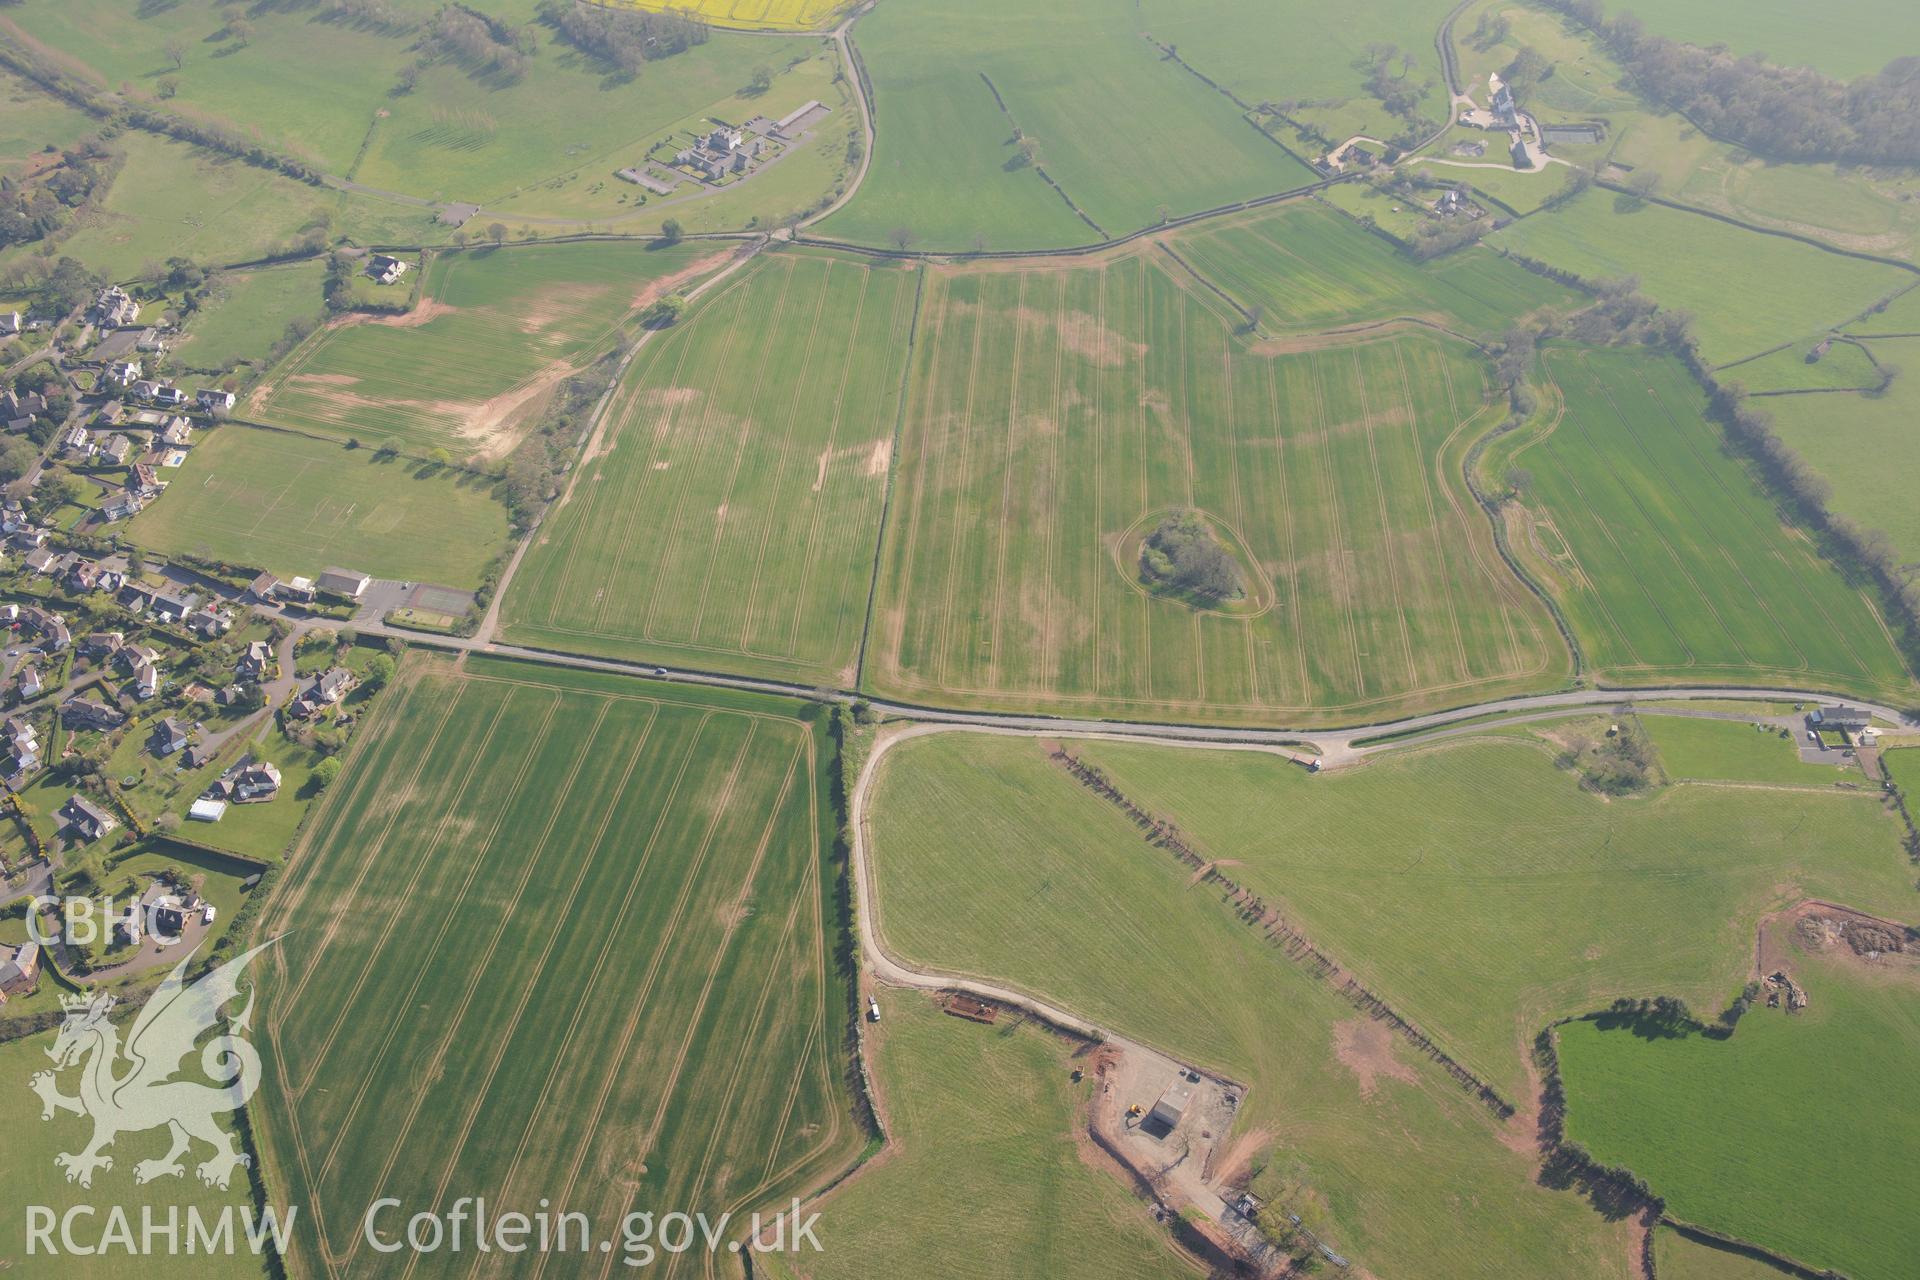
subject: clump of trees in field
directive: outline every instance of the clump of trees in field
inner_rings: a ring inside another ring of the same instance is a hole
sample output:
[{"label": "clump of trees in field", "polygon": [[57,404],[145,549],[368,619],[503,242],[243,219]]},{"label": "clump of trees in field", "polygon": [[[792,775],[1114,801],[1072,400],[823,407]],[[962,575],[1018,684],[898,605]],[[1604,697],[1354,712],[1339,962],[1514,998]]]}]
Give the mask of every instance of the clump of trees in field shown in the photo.
[{"label": "clump of trees in field", "polygon": [[43,240],[59,232],[106,190],[118,166],[104,139],[95,135],[58,154],[58,161],[37,181],[20,182],[10,177],[0,178],[0,249]]},{"label": "clump of trees in field", "polygon": [[537,10],[538,20],[554,29],[562,40],[586,54],[604,60],[630,75],[638,72],[644,62],[671,56],[708,41],[709,27],[686,13],[626,10],[576,4],[571,0],[541,0]]},{"label": "clump of trees in field", "polygon": [[1213,535],[1203,519],[1191,510],[1169,513],[1146,539],[1142,548],[1140,570],[1144,582],[1194,594],[1215,601],[1229,601],[1243,598],[1246,592],[1238,564]]},{"label": "clump of trees in field", "polygon": [[1653,750],[1636,721],[1623,719],[1598,737],[1581,731],[1570,733],[1556,760],[1560,767],[1577,772],[1588,787],[1608,796],[1627,796],[1646,790],[1657,778]]},{"label": "clump of trees in field", "polygon": [[1770,157],[1793,160],[1907,164],[1920,163],[1920,58],[1900,56],[1876,73],[1843,83],[1810,68],[1775,66],[1758,56],[1736,57],[1722,47],[1704,48],[1648,33],[1639,19],[1629,13],[1607,19],[1600,0],[1545,0],[1551,6],[1587,26],[1630,75],[1637,93],[1682,113],[1707,132]]}]

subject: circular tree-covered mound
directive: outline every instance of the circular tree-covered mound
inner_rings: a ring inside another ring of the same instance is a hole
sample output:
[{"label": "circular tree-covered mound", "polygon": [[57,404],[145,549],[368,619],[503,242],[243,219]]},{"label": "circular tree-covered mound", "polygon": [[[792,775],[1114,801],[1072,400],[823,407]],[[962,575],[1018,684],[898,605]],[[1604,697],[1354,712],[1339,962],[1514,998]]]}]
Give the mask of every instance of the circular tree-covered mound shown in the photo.
[{"label": "circular tree-covered mound", "polygon": [[1198,511],[1177,510],[1167,513],[1142,542],[1139,561],[1141,581],[1150,588],[1202,605],[1223,606],[1245,601],[1248,595],[1245,576],[1238,562]]}]

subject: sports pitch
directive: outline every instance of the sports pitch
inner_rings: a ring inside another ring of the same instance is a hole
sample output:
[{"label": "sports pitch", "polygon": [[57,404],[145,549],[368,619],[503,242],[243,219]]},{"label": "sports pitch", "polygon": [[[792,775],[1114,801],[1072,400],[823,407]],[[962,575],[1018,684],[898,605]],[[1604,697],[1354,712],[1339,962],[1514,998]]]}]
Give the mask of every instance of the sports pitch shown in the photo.
[{"label": "sports pitch", "polygon": [[[843,1091],[840,1049],[847,995],[830,968],[823,742],[792,705],[726,693],[661,695],[619,680],[470,657],[465,666],[414,656],[353,748],[352,768],[312,824],[269,908],[263,936],[282,935],[265,980],[261,1133],[282,1195],[311,1219],[294,1262],[305,1275],[402,1274],[407,1256],[374,1253],[362,1236],[362,1215],[379,1195],[444,1210],[462,1194],[532,1213],[541,1202],[586,1214],[604,1237],[629,1209],[671,1205],[715,1214],[771,1207],[845,1165],[863,1140]],[[549,1259],[574,1275],[580,1260]],[[616,1263],[594,1254],[595,1273]]]},{"label": "sports pitch", "polygon": [[[1150,249],[1080,269],[929,272],[868,650],[867,682],[879,693],[972,706],[1021,706],[1138,718],[1223,721],[1334,718],[1473,698],[1548,681],[1565,667],[1544,611],[1499,564],[1488,525],[1460,486],[1461,453],[1494,414],[1482,368],[1463,345],[1416,326],[1304,352],[1265,354],[1238,334],[1237,318],[1179,267]],[[1138,582],[1136,537],[1169,509],[1200,509],[1232,542],[1251,583],[1244,607],[1211,611],[1147,593]]]},{"label": "sports pitch", "polygon": [[651,341],[630,372],[568,498],[549,516],[504,605],[507,638],[553,648],[850,685],[863,629],[919,273],[898,266],[790,250],[764,259],[711,297],[680,327]]},{"label": "sports pitch", "polygon": [[332,564],[384,578],[423,580],[463,589],[477,587],[485,566],[507,546],[507,512],[494,495],[495,481],[469,473],[432,467],[403,457],[376,459],[371,448],[348,450],[343,443],[228,423],[203,434],[179,469],[162,473],[171,482],[162,499],[145,508],[127,527],[131,540],[162,553],[193,555],[266,570],[280,576],[311,575]]},{"label": "sports pitch", "polygon": [[618,343],[623,326],[651,301],[724,261],[728,248],[687,242],[671,246],[586,242],[441,251],[430,258],[419,304],[404,317],[349,317],[322,329],[287,358],[236,413],[270,423],[379,445],[389,439],[416,456],[444,448],[456,459],[496,464],[521,440],[554,385]]}]

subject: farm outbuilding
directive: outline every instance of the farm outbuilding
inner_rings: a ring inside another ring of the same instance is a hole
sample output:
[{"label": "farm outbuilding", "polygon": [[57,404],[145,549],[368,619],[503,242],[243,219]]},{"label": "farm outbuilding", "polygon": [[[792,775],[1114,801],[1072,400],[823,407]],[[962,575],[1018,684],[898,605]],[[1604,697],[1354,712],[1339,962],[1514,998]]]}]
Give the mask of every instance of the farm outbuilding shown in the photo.
[{"label": "farm outbuilding", "polygon": [[1192,1101],[1193,1091],[1191,1084],[1183,1077],[1176,1077],[1162,1093],[1143,1122],[1142,1127],[1162,1137],[1177,1127]]}]

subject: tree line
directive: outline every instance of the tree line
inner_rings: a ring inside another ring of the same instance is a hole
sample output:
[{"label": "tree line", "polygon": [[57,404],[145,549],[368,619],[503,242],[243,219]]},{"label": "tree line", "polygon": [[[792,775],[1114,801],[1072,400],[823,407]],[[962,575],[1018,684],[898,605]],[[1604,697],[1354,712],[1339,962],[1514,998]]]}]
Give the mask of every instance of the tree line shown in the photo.
[{"label": "tree line", "polygon": [[622,10],[577,4],[572,0],[541,0],[537,10],[538,20],[554,29],[563,40],[582,52],[611,64],[628,76],[637,74],[644,62],[671,56],[707,42],[710,29],[689,10],[648,11]]},{"label": "tree line", "polygon": [[1682,113],[1707,132],[1766,156],[1788,160],[1905,164],[1920,163],[1920,57],[1897,57],[1876,73],[1843,82],[1806,67],[1779,67],[1756,54],[1738,58],[1723,47],[1706,48],[1651,34],[1632,13],[1607,18],[1600,0],[1543,0],[1588,28],[1629,74],[1636,93]]}]

